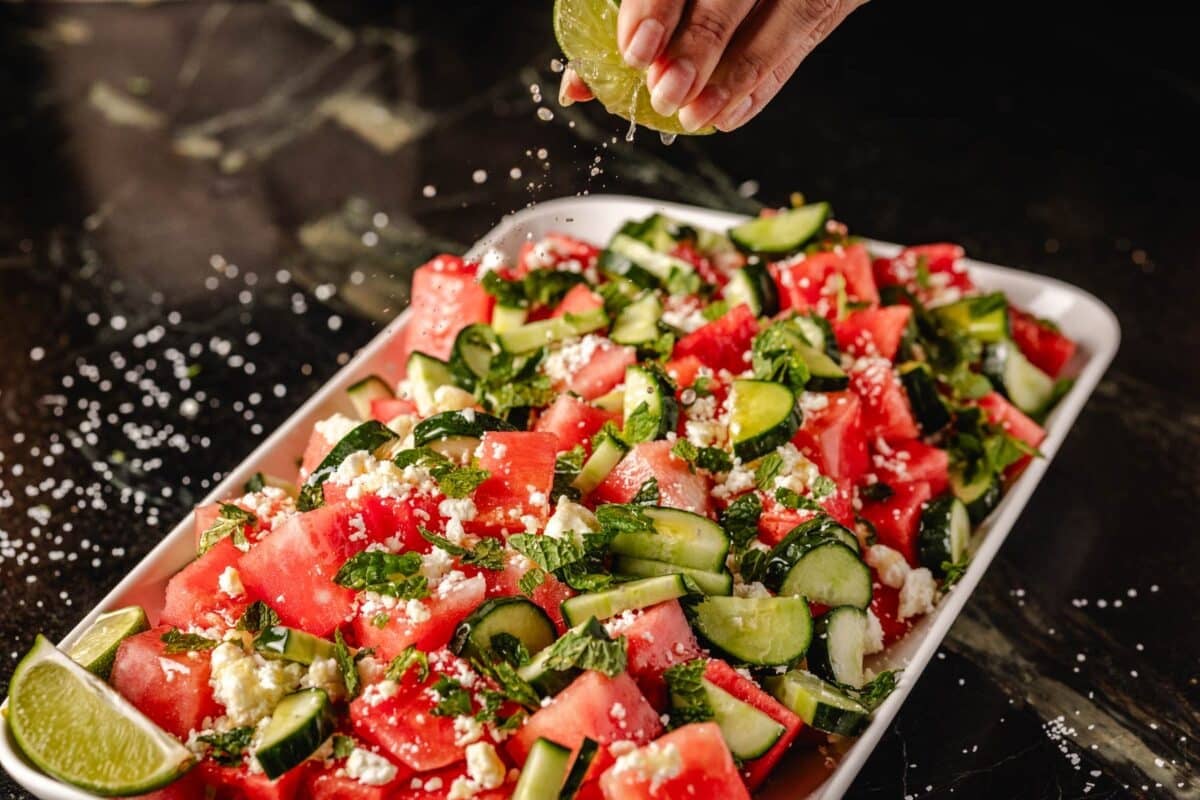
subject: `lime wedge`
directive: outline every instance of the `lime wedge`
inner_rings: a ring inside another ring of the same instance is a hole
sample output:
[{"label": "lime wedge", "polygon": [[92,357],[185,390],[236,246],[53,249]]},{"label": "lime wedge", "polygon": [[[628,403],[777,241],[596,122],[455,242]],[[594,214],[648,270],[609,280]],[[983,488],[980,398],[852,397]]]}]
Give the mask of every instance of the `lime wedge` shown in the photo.
[{"label": "lime wedge", "polygon": [[138,606],[132,606],[101,614],[76,642],[65,649],[68,656],[89,671],[103,678],[107,678],[118,648],[122,640],[134,634],[147,630],[149,626],[144,610]]},{"label": "lime wedge", "polygon": [[[553,22],[556,38],[569,62],[606,110],[635,124],[668,134],[687,134],[675,114],[669,117],[658,114],[651,106],[645,71],[632,68],[625,63],[619,51],[617,40],[618,4],[612,0],[556,0],[553,12]],[[691,133],[704,134],[713,133],[712,127]]]},{"label": "lime wedge", "polygon": [[7,713],[14,739],[27,758],[50,776],[100,795],[118,796],[142,794],[163,787],[184,773],[193,759],[187,748],[158,727],[100,679],[83,669],[40,634],[31,650],[16,667],[10,684]]}]

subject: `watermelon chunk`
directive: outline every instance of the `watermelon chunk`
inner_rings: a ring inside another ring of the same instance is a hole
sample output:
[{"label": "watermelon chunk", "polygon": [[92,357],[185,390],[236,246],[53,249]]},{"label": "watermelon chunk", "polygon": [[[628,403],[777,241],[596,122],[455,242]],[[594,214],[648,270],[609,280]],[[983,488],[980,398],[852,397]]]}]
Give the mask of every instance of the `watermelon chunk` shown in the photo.
[{"label": "watermelon chunk", "polygon": [[559,396],[552,405],[540,414],[534,426],[535,431],[553,433],[558,441],[558,450],[569,450],[578,445],[582,445],[586,451],[591,452],[591,438],[601,429],[605,422],[620,424],[621,414],[600,409],[571,395],[564,394]]},{"label": "watermelon chunk", "polygon": [[757,709],[784,726],[785,732],[771,749],[762,756],[744,764],[741,771],[750,790],[758,788],[784,754],[804,725],[798,716],[760,688],[756,683],[737,672],[725,662],[717,659],[709,659],[704,677],[719,688]]},{"label": "watermelon chunk", "polygon": [[824,393],[825,403],[819,406],[806,406],[803,423],[792,440],[799,450],[819,467],[822,473],[838,481],[856,482],[867,471],[869,462],[862,420],[862,404],[857,395],[849,391]]},{"label": "watermelon chunk", "polygon": [[573,271],[583,271],[595,266],[600,250],[594,245],[561,233],[549,233],[536,242],[528,241],[523,244],[519,253],[516,277],[521,277],[533,270],[567,268]]},{"label": "watermelon chunk", "polygon": [[880,437],[889,442],[917,438],[920,433],[905,392],[889,361],[881,357],[862,357],[856,360],[849,371],[851,388],[862,400],[864,433],[869,440]]},{"label": "watermelon chunk", "polygon": [[350,526],[351,511],[343,507],[327,505],[291,518],[256,545],[242,557],[240,568],[243,585],[256,596],[262,598],[277,611],[284,624],[302,629],[319,636],[326,636],[351,614],[355,592],[333,583],[333,576],[351,555],[364,547],[351,538],[354,532]]},{"label": "watermelon chunk", "polygon": [[375,656],[382,659],[392,659],[412,644],[425,651],[442,648],[449,642],[456,626],[484,600],[486,595],[486,581],[482,576],[464,577],[462,573],[450,572],[431,592],[430,596],[419,602],[423,609],[417,618],[410,617],[403,603],[392,609],[366,607],[353,617],[352,634],[359,646],[375,648]]},{"label": "watermelon chunk", "polygon": [[673,357],[676,361],[693,356],[714,370],[725,369],[734,374],[742,373],[748,366],[748,351],[758,328],[757,318],[748,306],[743,304],[732,309],[719,319],[708,323],[680,339],[675,346]]},{"label": "watermelon chunk", "polygon": [[[506,750],[518,764],[523,764],[533,743],[541,736],[576,750],[586,736],[605,746],[619,740],[630,740],[639,744],[651,741],[662,732],[662,723],[656,710],[650,705],[628,673],[621,673],[611,679],[596,671],[586,671],[555,697],[551,703],[532,714],[524,726],[506,742]],[[592,769],[603,759],[598,755]],[[601,748],[600,754],[607,754],[606,748]]]},{"label": "watermelon chunk", "polygon": [[[688,723],[643,748],[641,752],[626,755],[619,766],[609,770],[602,775],[600,782],[606,800],[690,800],[694,798],[719,798],[723,800],[750,800],[750,796],[716,723]],[[648,766],[663,761],[678,763],[678,769],[667,770],[674,775],[664,778]],[[639,763],[648,765],[639,768]]]},{"label": "watermelon chunk", "polygon": [[636,348],[616,345],[605,340],[584,364],[580,365],[568,379],[563,388],[580,396],[586,400],[593,400],[606,394],[623,382],[626,368],[637,361]]},{"label": "watermelon chunk", "polygon": [[474,519],[465,522],[465,527],[472,532],[491,535],[496,533],[521,531],[527,527],[521,517],[530,516],[542,526],[550,514],[548,498],[552,489],[558,444],[557,435],[547,432],[505,432],[489,431],[484,434],[479,450],[478,465],[492,474],[476,489],[474,497],[477,512]]},{"label": "watermelon chunk", "polygon": [[339,764],[319,770],[310,770],[304,796],[313,800],[390,800],[401,787],[408,787],[413,773],[405,767],[398,765],[397,776],[386,783],[378,785],[365,784],[345,774],[344,766]]},{"label": "watermelon chunk", "polygon": [[[947,291],[959,294],[973,290],[973,284],[962,261],[965,254],[962,247],[945,242],[907,247],[897,257],[876,259],[871,266],[878,286],[901,286],[924,304],[939,298],[949,299]],[[920,264],[924,264],[926,277],[921,276]]]},{"label": "watermelon chunk", "polygon": [[687,463],[671,454],[672,443],[664,440],[640,443],[634,446],[592,493],[590,498],[595,504],[608,503],[629,503],[646,480],[653,478],[657,480],[660,493],[660,504],[688,510],[705,515],[710,514],[710,496],[707,476],[691,472]]},{"label": "watermelon chunk", "polygon": [[1059,330],[1027,313],[1014,308],[1010,304],[1009,309],[1010,326],[1013,340],[1029,361],[1053,378],[1057,378],[1073,356],[1077,346],[1075,342],[1062,334]]},{"label": "watermelon chunk", "polygon": [[874,616],[879,620],[883,634],[883,643],[886,648],[903,637],[911,628],[915,618],[899,619],[898,613],[899,605],[899,590],[884,584],[873,572],[873,591],[870,609]]},{"label": "watermelon chunk", "polygon": [[207,795],[211,800],[293,800],[300,797],[307,770],[307,764],[292,769],[272,781],[264,773],[252,772],[244,765],[234,767],[222,766],[210,760],[204,760],[196,768],[208,790]]},{"label": "watermelon chunk", "polygon": [[190,770],[184,775],[160,790],[136,796],[137,800],[206,800],[206,789],[202,774],[203,770],[198,767]]},{"label": "watermelon chunk", "polygon": [[[1039,447],[1045,438],[1045,430],[1037,423],[1014,406],[999,393],[993,392],[977,401],[990,423],[999,427],[1014,438],[1034,448]],[[1031,461],[1032,456],[1025,456],[1005,469],[1005,477],[1013,478],[1020,474]]]},{"label": "watermelon chunk", "polygon": [[874,527],[878,542],[900,552],[912,567],[918,567],[917,538],[923,507],[933,496],[929,483],[921,481],[892,485],[893,495],[885,500],[864,503],[861,514]]},{"label": "watermelon chunk", "polygon": [[160,616],[160,623],[183,628],[195,623],[202,627],[219,626],[233,626],[253,599],[245,592],[232,597],[219,589],[219,578],[226,569],[236,570],[243,554],[235,545],[231,537],[225,537],[175,575],[167,583],[163,610]]},{"label": "watermelon chunk", "polygon": [[385,424],[402,415],[417,415],[417,406],[413,401],[407,398],[398,397],[390,398],[385,396],[371,400],[371,418]]},{"label": "watermelon chunk", "polygon": [[215,718],[222,715],[221,706],[215,701],[210,685],[211,669],[208,653],[198,653],[193,657],[186,653],[168,655],[162,637],[171,626],[161,626],[127,638],[120,643],[109,680],[113,687],[161,728],[182,739],[186,739],[189,731],[202,729],[205,717]]},{"label": "watermelon chunk", "polygon": [[682,390],[690,387],[695,383],[700,369],[705,365],[696,355],[689,355],[684,357],[670,360],[664,364],[664,369],[667,374]]},{"label": "watermelon chunk", "polygon": [[669,667],[701,656],[699,645],[678,601],[672,600],[645,609],[630,616],[627,622],[623,616],[609,621],[606,626],[612,636],[624,635],[627,639],[628,671],[650,703],[656,708],[665,710],[669,702],[663,674]]},{"label": "watermelon chunk", "polygon": [[314,428],[302,456],[300,470],[301,482],[316,469],[332,449],[336,442],[327,441],[318,429]]},{"label": "watermelon chunk", "polygon": [[872,457],[874,472],[879,481],[892,486],[908,482],[925,482],[929,484],[932,496],[937,497],[949,487],[949,455],[947,451],[927,444],[917,439],[890,444],[882,443],[883,447],[878,449]]},{"label": "watermelon chunk", "polygon": [[855,356],[879,355],[891,361],[895,359],[905,329],[912,315],[912,308],[906,305],[895,305],[885,307],[864,309],[853,312],[846,319],[836,323],[835,332],[839,348]]},{"label": "watermelon chunk", "polygon": [[[523,556],[509,550],[506,554],[506,568],[499,571],[490,571],[486,570],[482,573],[487,581],[487,598],[512,596],[520,594],[519,581],[532,566],[531,562]],[[551,574],[546,574],[543,580],[528,598],[538,605],[550,617],[560,632],[565,632],[566,628],[561,609],[561,602],[576,594],[570,587]]]},{"label": "watermelon chunk", "polygon": [[807,254],[802,260],[774,263],[769,267],[779,289],[781,310],[793,309],[802,313],[810,310],[831,319],[837,314],[839,289],[844,288],[847,299],[873,306],[879,304],[880,299],[873,274],[870,257],[864,245],[857,244],[846,247]]},{"label": "watermelon chunk", "polygon": [[402,375],[411,352],[418,350],[445,361],[449,355],[458,332],[469,324],[490,322],[494,298],[483,290],[477,279],[477,266],[453,255],[439,255],[413,272],[409,322],[387,351],[388,373],[397,377]]},{"label": "watermelon chunk", "polygon": [[559,317],[568,314],[578,314],[604,307],[604,302],[601,296],[589,288],[586,284],[580,283],[571,288],[565,295],[560,303],[553,313],[552,317]]}]

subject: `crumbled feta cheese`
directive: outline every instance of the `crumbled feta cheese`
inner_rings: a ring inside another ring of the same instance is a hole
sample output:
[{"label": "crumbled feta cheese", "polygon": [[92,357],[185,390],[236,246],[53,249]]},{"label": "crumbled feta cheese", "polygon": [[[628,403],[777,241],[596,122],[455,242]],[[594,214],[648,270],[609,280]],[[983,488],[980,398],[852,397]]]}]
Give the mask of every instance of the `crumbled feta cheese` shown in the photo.
[{"label": "crumbled feta cheese", "polygon": [[231,598],[239,597],[245,594],[245,590],[238,571],[234,566],[227,566],[218,577],[218,586],[221,592]]},{"label": "crumbled feta cheese", "polygon": [[492,744],[485,742],[476,742],[466,747],[467,775],[457,778],[451,786],[447,800],[466,800],[475,796],[481,791],[497,788],[503,784],[507,773],[505,765],[499,758]]},{"label": "crumbled feta cheese", "polygon": [[667,300],[661,319],[666,324],[679,329],[686,333],[690,333],[709,323],[704,316],[700,302],[688,295],[672,295]]},{"label": "crumbled feta cheese", "polygon": [[426,468],[413,465],[401,469],[388,459],[381,460],[366,451],[356,451],[344,459],[330,477],[331,482],[347,487],[346,494],[347,499],[356,500],[368,495],[398,499],[404,499],[415,491],[425,494],[432,494],[436,489],[436,484]]},{"label": "crumbled feta cheese", "polygon": [[337,413],[326,419],[318,421],[314,426],[316,431],[330,445],[335,444],[361,423],[341,413]]},{"label": "crumbled feta cheese", "polygon": [[734,572],[734,595],[739,597],[750,598],[757,598],[770,597],[771,595],[768,589],[760,582],[747,583],[743,582],[738,572]]},{"label": "crumbled feta cheese", "polygon": [[723,480],[715,485],[712,491],[713,496],[722,499],[730,499],[755,487],[755,471],[735,458],[733,469],[725,475]]},{"label": "crumbled feta cheese", "polygon": [[432,615],[428,607],[420,599],[410,599],[406,601],[404,608],[404,614],[412,624],[420,624],[429,620]]},{"label": "crumbled feta cheese", "polygon": [[434,547],[429,553],[422,556],[421,572],[429,586],[436,586],[448,572],[453,569],[455,562],[453,556],[438,547]]},{"label": "crumbled feta cheese", "polygon": [[372,786],[380,786],[388,783],[396,777],[398,770],[396,766],[382,756],[360,747],[355,747],[347,758],[345,766],[346,775],[362,784]]},{"label": "crumbled feta cheese", "polygon": [[923,615],[933,610],[933,603],[936,592],[936,584],[929,568],[922,567],[909,571],[900,590],[897,617],[902,620],[910,617]]},{"label": "crumbled feta cheese", "polygon": [[446,498],[439,503],[438,510],[440,515],[446,519],[445,530],[445,537],[455,544],[463,544],[468,538],[462,523],[475,519],[477,513],[477,509],[473,500],[468,497],[456,499]]},{"label": "crumbled feta cheese", "polygon": [[610,770],[612,774],[634,773],[639,780],[649,781],[651,794],[656,793],[663,783],[679,775],[682,769],[682,756],[674,743],[669,743],[664,746],[655,741],[647,745],[620,756]]},{"label": "crumbled feta cheese", "polygon": [[800,401],[800,407],[805,415],[823,410],[829,406],[829,398],[826,393],[805,391],[801,394]]},{"label": "crumbled feta cheese", "polygon": [[309,666],[307,671],[302,677],[300,683],[301,688],[319,688],[325,691],[331,701],[337,701],[344,693],[344,683],[336,660],[332,658],[324,658],[317,656]]},{"label": "crumbled feta cheese", "polygon": [[820,476],[820,470],[790,442],[783,445],[776,450],[782,461],[782,467],[774,482],[775,489],[786,488],[802,495],[808,494],[813,484]]},{"label": "crumbled feta cheese", "polygon": [[880,652],[884,649],[883,633],[881,623],[872,610],[868,609],[867,614],[867,621],[864,652],[865,656]]},{"label": "crumbled feta cheese", "polygon": [[480,721],[471,716],[461,715],[454,718],[455,745],[461,747],[474,743],[482,737],[483,731],[483,726]]},{"label": "crumbled feta cheese", "polygon": [[349,518],[348,522],[351,532],[347,540],[353,542],[364,541],[368,538],[365,522],[361,514],[355,514]]},{"label": "crumbled feta cheese", "polygon": [[593,533],[599,530],[598,522],[594,514],[584,506],[572,501],[565,496],[560,496],[554,513],[547,522],[544,532],[545,536],[557,539],[564,539],[568,532],[574,532],[577,536],[585,533]]},{"label": "crumbled feta cheese", "polygon": [[607,348],[609,344],[607,338],[594,334],[589,334],[581,338],[565,341],[562,345],[548,354],[541,363],[542,371],[556,383],[566,383],[581,369],[592,361],[600,350]]},{"label": "crumbled feta cheese", "polygon": [[364,690],[361,697],[364,703],[372,707],[376,707],[397,694],[399,690],[399,686],[397,682],[392,680],[385,680],[372,684],[368,685]]},{"label": "crumbled feta cheese", "polygon": [[864,559],[868,565],[874,568],[882,582],[889,587],[897,589],[902,587],[910,570],[908,563],[900,552],[884,545],[877,544],[867,548],[864,554]]},{"label": "crumbled feta cheese", "polygon": [[270,714],[283,696],[295,689],[302,677],[301,665],[264,659],[260,656],[247,654],[236,644],[224,643],[213,649],[210,659],[211,667],[210,685],[213,689],[213,696],[224,708],[232,723],[240,726],[253,725]]}]

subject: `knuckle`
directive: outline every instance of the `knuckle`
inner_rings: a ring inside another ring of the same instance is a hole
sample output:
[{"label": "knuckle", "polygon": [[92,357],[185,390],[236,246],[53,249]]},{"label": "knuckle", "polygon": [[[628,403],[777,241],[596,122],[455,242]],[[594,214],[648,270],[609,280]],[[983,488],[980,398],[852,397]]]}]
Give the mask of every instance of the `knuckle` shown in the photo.
[{"label": "knuckle", "polygon": [[730,37],[733,27],[733,19],[714,10],[708,9],[697,9],[689,21],[684,35],[689,48],[704,49],[715,49],[724,47]]},{"label": "knuckle", "polygon": [[735,93],[739,90],[747,90],[759,84],[770,71],[770,65],[762,54],[752,51],[745,51],[737,56],[728,71],[725,80],[727,84]]},{"label": "knuckle", "polygon": [[804,0],[800,4],[800,11],[801,19],[809,24],[821,22],[834,16],[837,12],[840,4],[840,0]]}]

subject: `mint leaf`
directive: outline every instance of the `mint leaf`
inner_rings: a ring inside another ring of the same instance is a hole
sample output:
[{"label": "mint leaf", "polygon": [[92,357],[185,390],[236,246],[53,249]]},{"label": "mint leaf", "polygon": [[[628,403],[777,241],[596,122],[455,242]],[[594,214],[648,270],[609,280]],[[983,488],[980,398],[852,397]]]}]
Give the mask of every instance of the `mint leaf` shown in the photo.
[{"label": "mint leaf", "polygon": [[393,459],[393,464],[402,469],[414,465],[424,465],[430,467],[452,463],[447,457],[428,447],[419,447],[400,451]]},{"label": "mint leaf", "polygon": [[492,571],[499,571],[505,569],[506,563],[503,545],[498,540],[490,538],[481,539],[474,549],[455,544],[448,539],[430,531],[422,526],[418,526],[418,531],[420,535],[435,546],[453,556],[459,557],[463,565],[474,565]]},{"label": "mint leaf", "polygon": [[334,575],[334,583],[358,591],[370,591],[403,599],[423,599],[429,595],[426,578],[419,574],[421,563],[420,555],[414,552],[395,554],[384,551],[362,551],[350,557]]},{"label": "mint leaf", "polygon": [[340,734],[334,734],[332,742],[332,753],[333,757],[339,759],[348,757],[356,747],[356,743],[353,737],[347,736]]},{"label": "mint leaf", "polygon": [[528,709],[536,709],[541,707],[541,699],[538,694],[529,683],[522,678],[511,664],[503,660],[499,660],[486,665],[476,659],[471,662],[477,671],[491,679],[499,688],[503,697]]},{"label": "mint leaf", "polygon": [[997,311],[1007,309],[1008,303],[1006,296],[1001,292],[993,292],[972,298],[968,302],[968,312],[970,317],[976,319],[987,316]]},{"label": "mint leaf", "polygon": [[922,289],[928,289],[932,287],[931,276],[927,257],[922,255],[917,258],[915,279],[918,287]]},{"label": "mint leaf", "polygon": [[282,624],[279,616],[271,607],[261,600],[255,600],[246,610],[236,624],[236,629],[255,633]]},{"label": "mint leaf", "polygon": [[501,631],[492,636],[490,643],[491,650],[502,659],[515,667],[519,667],[528,663],[530,659],[529,651],[516,636],[507,632]]},{"label": "mint leaf", "polygon": [[197,634],[185,633],[176,628],[172,628],[161,635],[161,640],[165,645],[164,654],[177,654],[210,650],[218,646],[221,642]]},{"label": "mint leaf", "polygon": [[755,484],[761,491],[769,492],[773,486],[775,480],[783,470],[783,459],[777,452],[771,452],[761,459],[755,471]]},{"label": "mint leaf", "polygon": [[499,305],[510,307],[526,307],[528,303],[523,283],[518,280],[506,280],[494,271],[490,270],[480,279],[480,284],[486,293],[495,297]]},{"label": "mint leaf", "polygon": [[556,456],[553,484],[549,499],[551,504],[555,504],[559,498],[564,496],[573,501],[578,501],[581,497],[581,492],[572,485],[582,470],[586,457],[586,453],[582,445],[577,445],[570,450],[560,453]]},{"label": "mint leaf", "polygon": [[811,488],[813,496],[817,499],[823,499],[833,494],[837,489],[837,485],[835,481],[827,476],[823,475],[819,475],[813,482]]},{"label": "mint leaf", "polygon": [[353,698],[357,696],[361,687],[361,681],[356,666],[356,659],[351,653],[343,637],[340,629],[335,629],[335,640],[333,656],[343,680],[348,695]]},{"label": "mint leaf", "polygon": [[750,548],[743,554],[740,564],[740,571],[744,581],[750,583],[761,581],[765,573],[767,564],[770,559],[770,553],[756,548]]},{"label": "mint leaf", "polygon": [[583,276],[579,273],[555,269],[537,269],[529,272],[524,276],[523,285],[525,295],[531,303],[546,306],[557,305],[571,288],[579,284],[586,282]]},{"label": "mint leaf", "polygon": [[958,562],[943,561],[941,567],[944,574],[942,580],[941,591],[947,591],[960,581],[969,566],[970,562],[968,558],[965,558]]},{"label": "mint leaf", "polygon": [[433,706],[432,713],[436,715],[449,717],[468,716],[473,714],[471,695],[458,681],[446,675],[441,675],[431,689],[441,698]]},{"label": "mint leaf", "polygon": [[888,670],[881,673],[860,688],[851,687],[843,684],[839,687],[847,692],[869,711],[874,711],[896,689],[898,671]]},{"label": "mint leaf", "polygon": [[824,510],[816,501],[811,498],[800,495],[791,488],[781,487],[775,490],[775,500],[787,508],[795,510],[806,510],[820,512]]},{"label": "mint leaf", "polygon": [[508,542],[509,546],[529,559],[546,572],[554,572],[582,560],[584,556],[582,548],[571,540],[528,534],[517,534],[509,537]]},{"label": "mint leaf", "polygon": [[678,439],[673,446],[671,452],[676,456],[686,461],[693,466],[714,473],[720,473],[729,472],[733,467],[732,457],[726,451],[715,447],[698,447],[686,439]]},{"label": "mint leaf", "polygon": [[256,472],[249,480],[244,483],[243,488],[243,492],[247,494],[253,493],[261,491],[266,486],[263,472]]},{"label": "mint leaf", "polygon": [[751,365],[756,378],[785,384],[797,392],[802,390],[810,377],[810,371],[807,363],[797,346],[797,340],[803,337],[786,322],[779,322],[771,325],[756,335],[751,345]]},{"label": "mint leaf", "polygon": [[489,470],[468,466],[453,466],[448,468],[436,467],[431,472],[443,494],[450,498],[460,499],[473,494],[477,487],[491,476]]},{"label": "mint leaf", "polygon": [[660,497],[658,482],[656,478],[652,477],[643,482],[630,502],[637,505],[657,505]]},{"label": "mint leaf", "polygon": [[599,638],[585,629],[571,629],[550,646],[545,664],[550,669],[563,671],[575,668],[597,671],[612,677],[624,671],[627,665],[626,637],[620,636],[616,640]]},{"label": "mint leaf", "polygon": [[428,657],[426,653],[418,649],[413,645],[409,645],[404,651],[393,659],[389,665],[385,674],[385,680],[401,681],[410,669],[417,668],[417,680],[422,683],[427,679],[429,672]]},{"label": "mint leaf", "polygon": [[198,546],[198,554],[202,555],[221,540],[227,537],[232,537],[235,546],[244,551],[249,548],[245,533],[246,525],[253,525],[257,523],[257,519],[254,514],[230,503],[221,503],[218,517],[210,527],[202,533]]},{"label": "mint leaf", "polygon": [[714,712],[708,701],[703,682],[707,664],[706,659],[698,658],[669,667],[664,673],[671,699],[671,727],[675,728],[695,722],[704,722],[714,718]]},{"label": "mint leaf", "polygon": [[756,538],[758,533],[758,523],[763,510],[761,501],[758,495],[752,492],[736,498],[720,515],[720,524],[729,535],[734,545],[738,548],[743,548]]},{"label": "mint leaf", "polygon": [[894,491],[890,485],[882,482],[877,482],[863,487],[859,491],[862,499],[877,502],[885,501],[894,495]]},{"label": "mint leaf", "polygon": [[626,420],[622,435],[625,440],[633,443],[653,440],[657,435],[659,428],[659,417],[651,411],[648,403],[642,402],[634,410]]},{"label": "mint leaf", "polygon": [[729,305],[727,301],[723,300],[718,300],[710,303],[700,310],[704,319],[711,322],[721,318],[729,311]]},{"label": "mint leaf", "polygon": [[631,532],[648,531],[653,529],[653,522],[640,506],[628,504],[606,504],[597,507],[595,514],[602,531],[612,534],[620,532]]},{"label": "mint leaf", "polygon": [[197,740],[210,746],[210,756],[219,764],[229,767],[239,766],[242,762],[243,754],[250,745],[255,730],[253,726],[246,726],[232,729],[226,732],[214,733],[198,736]]},{"label": "mint leaf", "polygon": [[547,574],[544,570],[539,567],[533,567],[524,573],[519,580],[518,584],[520,592],[527,596],[532,596],[533,592],[545,581]]}]

